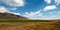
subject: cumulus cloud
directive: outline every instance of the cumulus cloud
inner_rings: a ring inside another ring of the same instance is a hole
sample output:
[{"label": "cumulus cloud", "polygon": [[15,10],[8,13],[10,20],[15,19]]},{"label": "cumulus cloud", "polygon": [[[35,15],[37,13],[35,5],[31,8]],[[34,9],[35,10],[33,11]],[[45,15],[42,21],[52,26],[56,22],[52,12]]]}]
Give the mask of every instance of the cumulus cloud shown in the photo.
[{"label": "cumulus cloud", "polygon": [[51,3],[51,0],[46,0],[44,1],[48,3],[48,4]]},{"label": "cumulus cloud", "polygon": [[[60,4],[60,0],[54,0],[57,6],[58,5]],[[43,0],[47,3],[50,4],[52,0]]]},{"label": "cumulus cloud", "polygon": [[3,3],[10,6],[11,6],[15,8],[7,8],[3,6],[0,6],[0,12],[2,13],[6,12],[11,13],[17,15],[22,15],[19,13],[10,12],[9,10],[16,10],[17,8],[16,7],[24,6],[25,4],[24,0],[0,0],[0,4]]},{"label": "cumulus cloud", "polygon": [[44,11],[55,9],[58,8],[54,5],[50,6],[46,6],[44,9]]},{"label": "cumulus cloud", "polygon": [[0,13],[6,13],[4,12],[11,13],[17,15],[22,15],[19,13],[10,12],[6,7],[2,6],[0,6]]},{"label": "cumulus cloud", "polygon": [[28,13],[30,12],[25,12],[26,15],[31,16],[38,15],[42,12],[39,11],[35,11],[37,12],[32,12]]},{"label": "cumulus cloud", "polygon": [[5,7],[1,6],[0,7],[0,11],[1,13],[8,12],[9,12]]},{"label": "cumulus cloud", "polygon": [[31,19],[32,18],[37,18],[39,15],[39,17],[42,16],[43,13],[39,10],[35,12],[32,12],[28,13],[30,12],[25,12],[24,16],[23,14],[22,16],[27,17]]},{"label": "cumulus cloud", "polygon": [[22,6],[24,6],[24,0],[0,0],[0,2],[2,2],[8,5],[17,7]]},{"label": "cumulus cloud", "polygon": [[57,5],[59,5],[60,4],[60,0],[54,0]]}]

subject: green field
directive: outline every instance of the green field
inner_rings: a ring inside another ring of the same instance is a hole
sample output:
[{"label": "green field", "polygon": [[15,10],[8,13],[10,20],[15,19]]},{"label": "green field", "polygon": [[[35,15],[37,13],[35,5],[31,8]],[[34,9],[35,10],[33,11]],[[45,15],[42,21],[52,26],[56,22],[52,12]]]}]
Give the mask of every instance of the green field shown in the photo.
[{"label": "green field", "polygon": [[0,22],[49,22],[54,20],[0,20]]}]

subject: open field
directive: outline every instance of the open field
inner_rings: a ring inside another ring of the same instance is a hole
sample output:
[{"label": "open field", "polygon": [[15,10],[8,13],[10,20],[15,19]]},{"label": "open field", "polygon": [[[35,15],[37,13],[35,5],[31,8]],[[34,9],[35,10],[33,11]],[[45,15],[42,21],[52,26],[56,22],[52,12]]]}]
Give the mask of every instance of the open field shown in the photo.
[{"label": "open field", "polygon": [[0,22],[48,22],[53,21],[55,20],[0,20]]},{"label": "open field", "polygon": [[19,21],[15,22],[17,21],[12,21],[12,23],[9,19],[9,21],[4,21],[0,22],[0,30],[60,30],[60,21],[58,20],[48,20],[50,21],[46,20],[47,21],[43,20],[45,21],[41,20],[39,21],[41,22],[34,20],[36,21],[30,22],[33,20],[29,21],[31,20],[27,21],[23,21],[22,20],[20,21]]}]

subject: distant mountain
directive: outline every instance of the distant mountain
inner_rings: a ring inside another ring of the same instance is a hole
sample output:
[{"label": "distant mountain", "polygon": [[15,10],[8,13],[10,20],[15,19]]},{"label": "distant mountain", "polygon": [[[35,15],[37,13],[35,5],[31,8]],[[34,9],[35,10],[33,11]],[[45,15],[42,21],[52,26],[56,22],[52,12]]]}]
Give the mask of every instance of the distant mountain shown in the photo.
[{"label": "distant mountain", "polygon": [[10,13],[4,12],[6,13],[0,13],[0,19],[28,19],[28,18],[18,15],[17,15]]}]

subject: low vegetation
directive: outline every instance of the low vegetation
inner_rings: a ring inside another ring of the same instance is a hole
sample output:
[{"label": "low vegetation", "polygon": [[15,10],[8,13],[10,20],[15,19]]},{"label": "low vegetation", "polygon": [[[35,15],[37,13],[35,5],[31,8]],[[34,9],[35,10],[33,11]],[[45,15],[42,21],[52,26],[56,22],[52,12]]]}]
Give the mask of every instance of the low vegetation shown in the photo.
[{"label": "low vegetation", "polygon": [[10,19],[0,19],[0,22],[46,22],[55,21],[53,20],[22,20]]},{"label": "low vegetation", "polygon": [[[5,20],[7,21],[2,20],[4,21],[0,20],[0,30],[60,30],[60,20],[20,20],[22,21],[18,20],[14,20],[16,21],[12,20]],[[2,21],[2,22],[1,23],[1,21]]]}]

